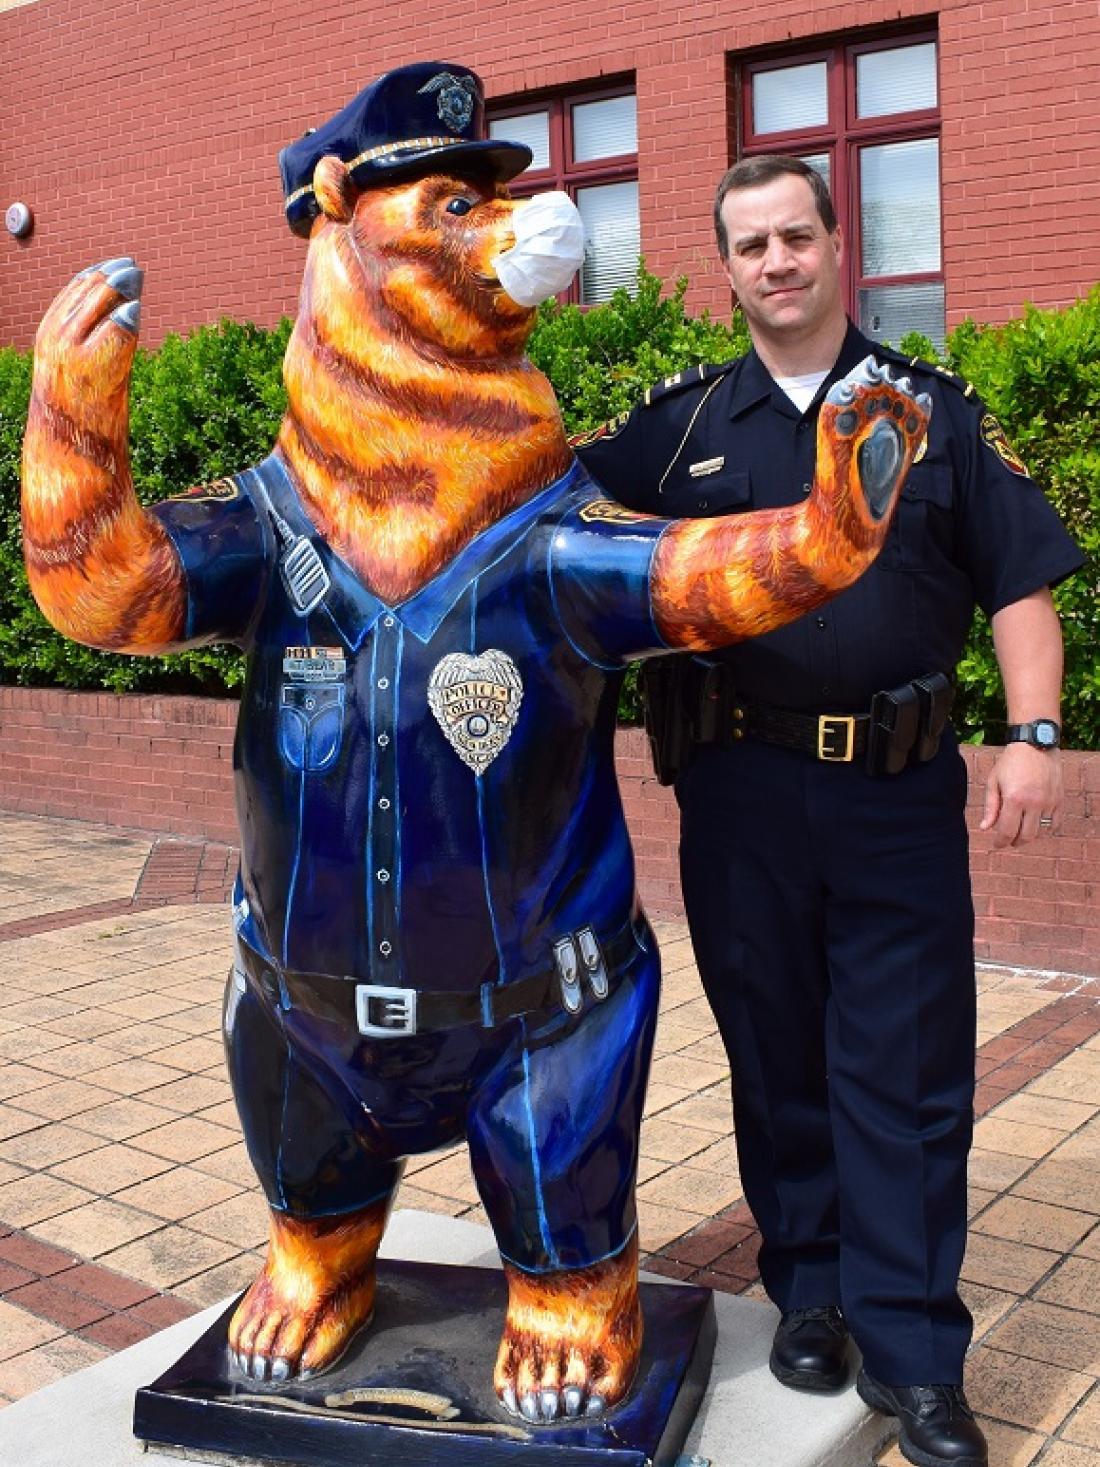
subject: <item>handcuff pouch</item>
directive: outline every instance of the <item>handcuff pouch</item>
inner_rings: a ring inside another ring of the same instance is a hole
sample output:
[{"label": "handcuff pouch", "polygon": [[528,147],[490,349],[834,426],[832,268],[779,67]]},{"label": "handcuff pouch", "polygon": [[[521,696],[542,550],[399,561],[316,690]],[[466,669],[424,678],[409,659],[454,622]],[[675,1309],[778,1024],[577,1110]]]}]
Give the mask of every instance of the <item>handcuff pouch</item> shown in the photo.
[{"label": "handcuff pouch", "polygon": [[919,738],[921,703],[914,684],[906,684],[895,689],[877,692],[872,698],[867,742],[866,765],[868,773],[874,775],[898,773],[904,768]]}]

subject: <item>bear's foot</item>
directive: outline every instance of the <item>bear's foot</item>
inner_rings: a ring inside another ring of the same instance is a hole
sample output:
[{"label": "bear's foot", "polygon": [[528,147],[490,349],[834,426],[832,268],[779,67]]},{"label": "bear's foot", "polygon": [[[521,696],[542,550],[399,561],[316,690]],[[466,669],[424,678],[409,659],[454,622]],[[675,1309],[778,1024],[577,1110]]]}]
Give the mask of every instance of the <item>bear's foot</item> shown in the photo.
[{"label": "bear's foot", "polygon": [[638,1253],[636,1233],[615,1258],[589,1267],[546,1274],[528,1274],[506,1263],[504,1267],[509,1293],[507,1315],[494,1374],[495,1389],[506,1410],[534,1423],[603,1414],[624,1398],[632,1383],[640,1356],[643,1328],[637,1286]]},{"label": "bear's foot", "polygon": [[333,1364],[374,1311],[375,1261],[389,1207],[388,1198],[357,1212],[307,1221],[272,1212],[268,1255],[263,1269],[242,1300],[229,1324],[228,1339],[230,1354],[237,1368],[252,1379],[278,1381],[315,1374]]}]

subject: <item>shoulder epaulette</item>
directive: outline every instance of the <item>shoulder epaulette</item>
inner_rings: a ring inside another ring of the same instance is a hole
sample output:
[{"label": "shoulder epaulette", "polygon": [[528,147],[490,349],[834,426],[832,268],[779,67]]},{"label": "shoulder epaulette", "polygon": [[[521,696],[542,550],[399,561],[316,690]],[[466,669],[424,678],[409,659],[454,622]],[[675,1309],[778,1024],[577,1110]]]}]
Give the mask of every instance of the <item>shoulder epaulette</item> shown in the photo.
[{"label": "shoulder epaulette", "polygon": [[976,398],[976,389],[969,380],[953,372],[945,366],[931,362],[918,356],[910,356],[886,346],[875,344],[875,354],[886,358],[895,363],[903,365],[906,369],[927,372],[957,388],[967,399]]},{"label": "shoulder epaulette", "polygon": [[646,390],[643,396],[642,405],[646,407],[667,396],[713,380],[728,373],[736,363],[731,361],[721,364],[698,364],[673,374]]}]

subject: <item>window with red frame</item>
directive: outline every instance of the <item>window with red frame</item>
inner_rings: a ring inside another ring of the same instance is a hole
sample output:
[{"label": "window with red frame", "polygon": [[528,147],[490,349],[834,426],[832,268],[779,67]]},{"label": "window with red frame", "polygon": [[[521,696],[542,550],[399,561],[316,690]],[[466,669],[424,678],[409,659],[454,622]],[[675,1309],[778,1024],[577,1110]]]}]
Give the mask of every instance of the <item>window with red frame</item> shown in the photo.
[{"label": "window with red frame", "polygon": [[945,294],[942,261],[939,141],[940,125],[936,34],[922,33],[841,44],[746,63],[741,70],[741,156],[781,152],[802,157],[822,174],[830,188],[846,243],[848,308],[866,335],[896,345],[907,332],[920,331],[942,347],[945,328]]},{"label": "window with red frame", "polygon": [[510,185],[513,196],[520,197],[553,189],[564,190],[574,199],[587,229],[585,259],[577,280],[563,298],[588,305],[606,301],[617,287],[635,288],[640,244],[637,168],[637,126],[635,93],[628,85],[560,97],[493,105],[489,121],[490,136],[526,143],[533,152],[533,164]]}]

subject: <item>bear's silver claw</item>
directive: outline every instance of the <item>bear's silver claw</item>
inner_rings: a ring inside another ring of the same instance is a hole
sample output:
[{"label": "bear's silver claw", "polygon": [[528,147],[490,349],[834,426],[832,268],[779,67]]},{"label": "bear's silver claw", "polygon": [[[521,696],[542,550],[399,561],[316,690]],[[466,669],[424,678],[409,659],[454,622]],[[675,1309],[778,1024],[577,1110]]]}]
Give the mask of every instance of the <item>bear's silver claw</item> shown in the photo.
[{"label": "bear's silver claw", "polygon": [[290,1362],[285,1358],[281,1357],[277,1357],[272,1361],[271,1372],[271,1379],[274,1381],[283,1381],[289,1378],[291,1371]]},{"label": "bear's silver claw", "polygon": [[107,284],[128,302],[140,298],[143,284],[144,272],[131,262],[125,267],[106,272]]},{"label": "bear's silver claw", "polygon": [[911,379],[907,377],[902,377],[897,380],[895,384],[898,390],[908,396],[913,396],[914,390],[913,384]]},{"label": "bear's silver claw", "polygon": [[603,1396],[594,1393],[588,1400],[585,1410],[585,1414],[590,1417],[598,1416],[604,1413],[605,1403]]},{"label": "bear's silver claw", "polygon": [[520,1415],[514,1388],[511,1386],[506,1386],[501,1393],[500,1399],[505,1409],[512,1415]]},{"label": "bear's silver claw", "polygon": [[569,1386],[564,1392],[564,1405],[566,1417],[575,1417],[580,1416],[583,1398],[582,1391],[577,1386]]},{"label": "bear's silver claw", "polygon": [[826,395],[826,401],[836,406],[848,406],[855,398],[855,389],[849,381],[843,379],[833,384]]},{"label": "bear's silver claw", "polygon": [[136,261],[131,257],[123,256],[109,259],[93,266],[83,273],[93,273],[97,271],[108,277],[119,271],[135,267]]},{"label": "bear's silver claw", "polygon": [[543,1421],[554,1421],[560,1416],[560,1400],[557,1390],[545,1389],[541,1393],[541,1412]]},{"label": "bear's silver claw", "polygon": [[110,318],[123,329],[132,334],[137,334],[140,326],[141,308],[141,301],[133,298],[110,313]]},{"label": "bear's silver claw", "polygon": [[868,385],[876,385],[881,379],[881,371],[873,356],[868,356],[859,363],[848,375],[847,380],[853,383]]},{"label": "bear's silver claw", "polygon": [[524,1419],[536,1423],[540,1418],[538,1401],[534,1393],[527,1393],[520,1403],[520,1411]]},{"label": "bear's silver claw", "polygon": [[927,415],[931,415],[933,404],[932,397],[928,394],[922,393],[917,395],[916,402],[919,408]]}]

